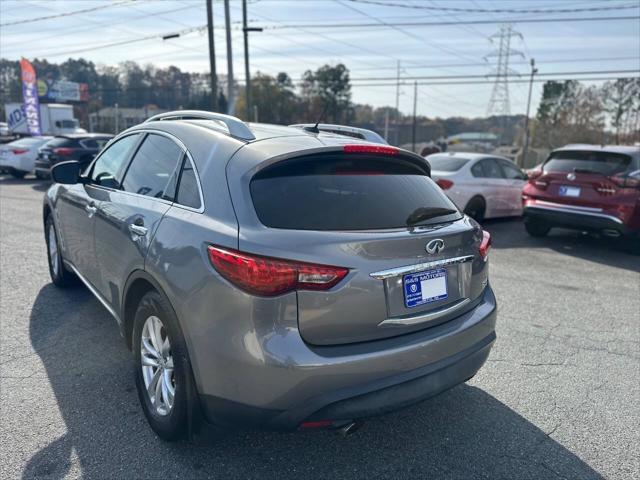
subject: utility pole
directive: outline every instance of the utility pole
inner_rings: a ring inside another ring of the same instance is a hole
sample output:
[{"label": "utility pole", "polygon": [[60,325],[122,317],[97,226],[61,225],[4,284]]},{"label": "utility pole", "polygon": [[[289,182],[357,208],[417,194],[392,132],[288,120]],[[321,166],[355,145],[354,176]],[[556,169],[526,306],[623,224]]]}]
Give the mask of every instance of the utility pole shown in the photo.
[{"label": "utility pole", "polygon": [[530,108],[532,93],[532,88],[534,79],[534,75],[539,71],[535,68],[535,59],[530,59],[531,70],[528,95],[527,106],[525,121],[525,139],[522,157],[521,166],[522,167],[526,166],[526,162],[530,139],[529,119],[530,113]]},{"label": "utility pole", "polygon": [[233,84],[234,83],[233,74],[233,60],[232,55],[231,30],[229,0],[224,0],[226,36],[227,60],[227,71],[228,93],[227,97],[228,107],[228,114],[233,116],[235,109],[235,104]]},{"label": "utility pole", "polygon": [[389,111],[388,107],[385,111],[385,115],[384,132],[384,137],[387,142],[389,139]]},{"label": "utility pole", "polygon": [[417,81],[414,81],[414,96],[413,111],[412,134],[412,151],[416,153],[416,129],[417,115],[416,117],[417,111]]},{"label": "utility pole", "polygon": [[249,53],[248,38],[249,32],[260,32],[264,29],[257,27],[248,28],[247,23],[247,7],[246,0],[242,0],[243,20],[244,50],[245,72],[246,92],[245,97],[246,117],[249,122],[251,119],[252,106],[251,85],[249,62]]},{"label": "utility pole", "polygon": [[215,112],[218,110],[218,102],[217,79],[215,53],[214,38],[213,15],[213,6],[212,4],[213,0],[205,0],[206,2],[207,13],[208,35],[209,56],[210,66],[210,80],[212,96],[212,111]]},{"label": "utility pole", "polygon": [[397,62],[397,72],[396,95],[396,101],[395,105],[396,113],[395,115],[396,119],[395,124],[396,122],[395,135],[395,145],[399,145],[399,121],[400,117],[399,108],[400,84],[400,59]]}]

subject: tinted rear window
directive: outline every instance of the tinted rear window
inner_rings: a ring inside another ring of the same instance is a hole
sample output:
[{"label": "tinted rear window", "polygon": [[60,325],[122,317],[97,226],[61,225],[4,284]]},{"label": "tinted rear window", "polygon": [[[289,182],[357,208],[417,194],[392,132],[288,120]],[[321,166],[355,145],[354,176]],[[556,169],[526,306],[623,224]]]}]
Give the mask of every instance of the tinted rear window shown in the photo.
[{"label": "tinted rear window", "polygon": [[456,212],[413,223],[419,225],[452,221],[460,217],[456,208],[421,168],[400,159],[361,157],[346,159],[340,156],[321,156],[282,162],[259,173],[252,179],[250,189],[255,209],[261,222],[267,227],[304,230],[374,230],[406,227],[409,217],[419,212],[447,209]]},{"label": "tinted rear window", "polygon": [[75,142],[74,140],[62,137],[56,137],[46,143],[45,146],[48,148],[69,147],[74,146]]},{"label": "tinted rear window", "polygon": [[432,155],[426,158],[429,163],[430,163],[432,171],[437,171],[452,172],[457,171],[469,161],[468,159],[446,155]]},{"label": "tinted rear window", "polygon": [[624,172],[631,167],[631,157],[624,154],[593,151],[561,151],[559,152],[554,152],[549,160],[543,165],[543,170],[547,172],[567,172],[581,171],[598,173],[608,176]]}]

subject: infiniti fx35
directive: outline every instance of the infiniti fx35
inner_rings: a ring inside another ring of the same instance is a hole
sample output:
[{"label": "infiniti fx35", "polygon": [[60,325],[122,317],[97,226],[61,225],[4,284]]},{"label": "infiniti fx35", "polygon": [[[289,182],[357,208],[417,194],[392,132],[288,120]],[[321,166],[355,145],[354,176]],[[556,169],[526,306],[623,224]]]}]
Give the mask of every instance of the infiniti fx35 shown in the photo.
[{"label": "infiniti fx35", "polygon": [[316,129],[244,123],[230,116],[185,110],[159,115],[116,136],[83,172],[76,161],[56,163],[51,173],[56,183],[46,192],[43,213],[50,272],[54,284],[62,287],[79,278],[115,318],[132,355],[139,401],[152,429],[164,439],[177,439],[205,421],[219,428],[250,426],[284,431],[316,427],[339,427],[421,401],[471,378],[485,362],[495,338],[496,301],[488,281],[489,235],[474,221],[463,215],[430,178],[430,166],[422,157],[403,150]]}]

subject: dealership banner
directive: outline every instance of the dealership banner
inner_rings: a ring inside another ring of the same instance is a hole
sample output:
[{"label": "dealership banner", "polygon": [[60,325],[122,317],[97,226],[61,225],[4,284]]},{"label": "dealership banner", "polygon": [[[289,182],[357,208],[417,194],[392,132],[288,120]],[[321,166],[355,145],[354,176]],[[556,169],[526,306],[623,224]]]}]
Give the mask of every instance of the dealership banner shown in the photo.
[{"label": "dealership banner", "polygon": [[40,79],[37,83],[39,97],[43,100],[54,101],[87,102],[89,97],[88,86],[86,83],[80,83],[63,80]]},{"label": "dealership banner", "polygon": [[41,135],[41,130],[40,113],[39,104],[37,82],[35,69],[31,63],[23,57],[20,61],[22,82],[22,86],[24,107],[29,134],[34,135]]}]

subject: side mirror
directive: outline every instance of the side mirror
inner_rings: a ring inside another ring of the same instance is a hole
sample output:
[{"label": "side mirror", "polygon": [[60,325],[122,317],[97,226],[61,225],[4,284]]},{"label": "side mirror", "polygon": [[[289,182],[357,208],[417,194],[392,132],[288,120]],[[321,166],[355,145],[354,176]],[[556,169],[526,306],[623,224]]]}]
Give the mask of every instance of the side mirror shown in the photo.
[{"label": "side mirror", "polygon": [[51,170],[51,176],[54,182],[62,184],[75,184],[80,182],[81,167],[79,161],[71,160],[58,163],[53,166]]}]

